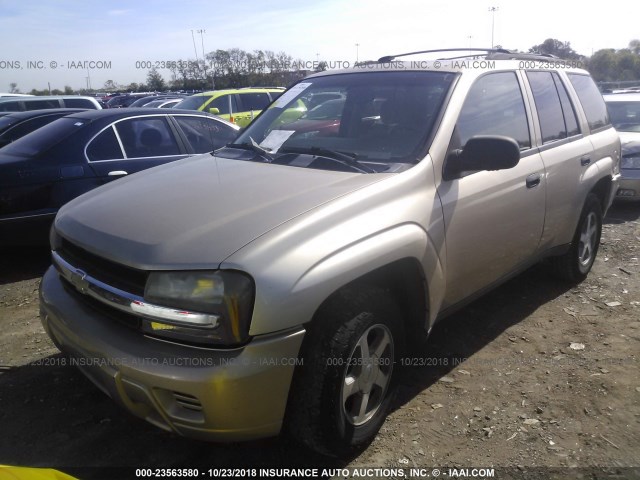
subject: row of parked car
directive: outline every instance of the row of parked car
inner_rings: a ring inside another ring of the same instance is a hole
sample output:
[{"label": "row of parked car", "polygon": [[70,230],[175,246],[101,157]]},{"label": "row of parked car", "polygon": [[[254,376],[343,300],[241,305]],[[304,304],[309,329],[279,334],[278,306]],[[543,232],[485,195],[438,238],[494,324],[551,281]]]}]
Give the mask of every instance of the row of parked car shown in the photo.
[{"label": "row of parked car", "polygon": [[0,97],[0,112],[25,111],[55,108],[78,108],[93,109],[139,107],[156,108],[175,108],[202,111],[214,114],[240,126],[245,126],[285,90],[274,86],[273,88],[248,88],[219,90],[200,93],[190,96],[178,94],[132,94],[118,95],[108,98],[102,98],[82,96],[40,96],[16,95]]},{"label": "row of parked car", "polygon": [[[124,109],[78,112],[64,116],[0,149],[0,219],[14,234],[20,222],[51,218],[60,207],[50,233],[53,263],[40,284],[42,324],[54,343],[67,354],[85,359],[82,372],[131,413],[178,434],[213,440],[235,441],[277,435],[284,427],[298,440],[323,453],[343,454],[370,443],[391,408],[400,366],[409,346],[420,346],[436,323],[475,298],[543,259],[560,278],[577,283],[588,275],[598,252],[603,218],[619,188],[620,140],[599,90],[586,71],[551,63],[545,68],[522,69],[524,59],[535,65],[550,58],[490,49],[481,54],[487,66],[477,68],[453,58],[415,64],[384,57],[362,69],[317,73],[284,91],[249,92],[241,90],[196,95],[183,99],[192,109]],[[245,129],[211,114],[236,116],[259,105],[254,92],[271,102]],[[143,168],[172,162],[129,177],[138,164]],[[627,108],[620,115],[630,124],[635,114]]]}]

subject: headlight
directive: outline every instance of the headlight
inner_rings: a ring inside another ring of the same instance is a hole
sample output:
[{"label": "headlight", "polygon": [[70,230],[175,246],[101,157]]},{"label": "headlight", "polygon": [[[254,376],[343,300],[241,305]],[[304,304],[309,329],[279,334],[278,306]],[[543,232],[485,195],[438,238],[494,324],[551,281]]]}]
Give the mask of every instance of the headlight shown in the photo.
[{"label": "headlight", "polygon": [[152,272],[147,279],[144,297],[145,302],[134,302],[131,306],[134,311],[143,318],[143,331],[156,336],[205,345],[219,345],[232,346],[244,343],[250,338],[248,334],[254,299],[254,286],[251,278],[239,272],[233,271],[180,271],[176,272]]},{"label": "headlight", "polygon": [[631,155],[622,157],[620,166],[621,168],[630,169],[640,169],[640,154],[634,154],[636,155]]}]

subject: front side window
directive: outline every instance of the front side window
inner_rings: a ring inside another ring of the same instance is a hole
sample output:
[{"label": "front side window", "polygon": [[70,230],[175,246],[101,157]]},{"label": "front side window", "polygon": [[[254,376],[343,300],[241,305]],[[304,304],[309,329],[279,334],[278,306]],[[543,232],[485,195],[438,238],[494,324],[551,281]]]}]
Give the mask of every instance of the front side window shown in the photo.
[{"label": "front side window", "polygon": [[79,108],[96,109],[95,105],[90,99],[76,98],[64,99],[65,106],[69,108]]},{"label": "front side window", "polygon": [[241,93],[240,97],[242,104],[242,111],[259,110],[263,110],[268,106],[271,101],[269,95],[266,93]]},{"label": "front side window", "polygon": [[236,103],[236,100],[234,95],[225,94],[214,99],[207,107],[208,109],[215,108],[219,110],[218,114],[229,114],[233,112],[237,112],[238,110]]},{"label": "front side window", "polygon": [[232,127],[212,118],[187,116],[175,116],[174,118],[187,138],[195,153],[206,153],[217,149],[232,141],[237,135],[237,131]]},{"label": "front side window", "polygon": [[[458,75],[444,72],[415,72],[388,71],[384,72],[354,73],[323,76],[302,81],[284,93],[249,126],[231,146],[217,153],[228,158],[255,159],[251,152],[265,152],[269,162],[301,167],[373,173],[408,168],[423,158],[428,148],[428,142],[445,98]],[[315,98],[334,102],[325,106],[311,102]],[[247,150],[247,155],[240,155],[235,150]]]},{"label": "front side window", "polygon": [[471,137],[477,135],[500,135],[513,138],[519,145],[521,149],[531,148],[530,134],[521,90],[515,72],[500,72],[485,75],[477,80],[471,88],[466,98],[456,126],[459,147],[462,148]]},{"label": "front side window", "polygon": [[170,128],[166,119],[161,117],[142,117],[140,118],[133,118],[118,122],[115,126],[122,143],[127,158],[156,157],[177,155],[181,153],[173,133]]},{"label": "front side window", "polygon": [[588,124],[591,130],[595,130],[606,126],[610,124],[606,106],[602,96],[597,87],[590,76],[581,74],[568,74],[571,83],[575,89],[586,116]]}]

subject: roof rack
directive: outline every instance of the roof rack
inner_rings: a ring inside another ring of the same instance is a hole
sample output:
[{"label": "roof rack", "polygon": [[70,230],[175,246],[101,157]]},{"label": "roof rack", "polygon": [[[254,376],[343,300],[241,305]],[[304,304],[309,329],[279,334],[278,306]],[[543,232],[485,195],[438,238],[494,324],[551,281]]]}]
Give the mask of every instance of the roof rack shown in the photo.
[{"label": "roof rack", "polygon": [[[450,48],[448,49],[437,49],[418,51],[393,55],[384,56],[378,59],[378,63],[387,63],[393,61],[395,58],[427,53],[452,52],[484,52],[484,56],[488,59],[505,60],[509,59],[552,60],[559,57],[548,54],[536,54],[512,52],[506,49],[498,48]],[[481,56],[482,55],[467,55],[445,58],[441,58],[438,60],[465,58]]]}]

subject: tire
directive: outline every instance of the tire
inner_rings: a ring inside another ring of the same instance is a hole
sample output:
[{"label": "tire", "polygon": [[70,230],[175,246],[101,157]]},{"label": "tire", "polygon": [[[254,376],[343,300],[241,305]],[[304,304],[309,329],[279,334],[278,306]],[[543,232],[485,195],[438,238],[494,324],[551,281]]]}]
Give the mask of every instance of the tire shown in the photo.
[{"label": "tire", "polygon": [[597,196],[589,194],[586,199],[572,243],[568,252],[560,256],[551,258],[551,264],[554,275],[561,279],[574,283],[583,281],[593,266],[599,247],[603,221],[602,208]]},{"label": "tire", "polygon": [[295,374],[290,396],[287,425],[292,436],[317,452],[335,456],[348,454],[370,443],[383,423],[394,396],[397,376],[397,364],[404,346],[404,336],[399,309],[384,290],[374,287],[344,288],[328,300],[318,312],[308,330],[303,347],[303,364]]}]

